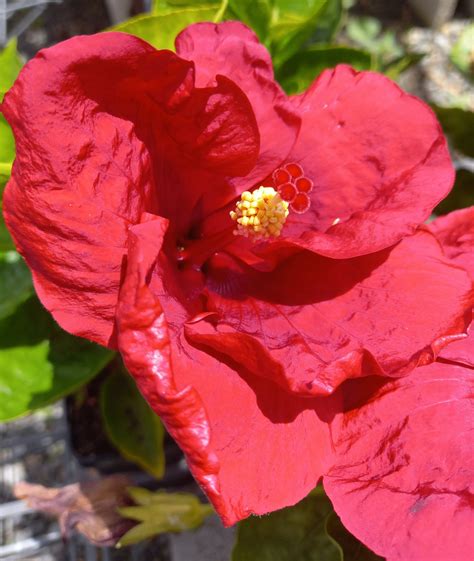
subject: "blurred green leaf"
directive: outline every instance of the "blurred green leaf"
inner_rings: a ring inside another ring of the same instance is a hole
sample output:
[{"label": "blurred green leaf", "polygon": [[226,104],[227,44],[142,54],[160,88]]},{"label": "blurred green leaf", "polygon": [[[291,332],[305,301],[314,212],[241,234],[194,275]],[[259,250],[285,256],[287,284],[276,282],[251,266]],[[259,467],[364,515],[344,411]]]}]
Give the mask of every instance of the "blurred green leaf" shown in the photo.
[{"label": "blurred green leaf", "polygon": [[461,33],[460,37],[451,50],[450,57],[452,61],[461,71],[472,79],[474,76],[474,23],[470,23]]},{"label": "blurred green leaf", "polygon": [[108,377],[102,385],[100,399],[102,417],[108,437],[124,457],[134,462],[157,478],[161,478],[164,472],[165,464],[163,441],[165,432],[161,420],[152,410],[142,396],[131,376],[121,371],[116,371]]},{"label": "blurred green leaf", "polygon": [[423,58],[424,54],[416,53],[408,53],[392,61],[388,64],[384,66],[383,71],[387,76],[393,80],[397,80],[402,73],[419,62]]},{"label": "blurred green leaf", "polygon": [[445,133],[448,137],[455,149],[469,157],[474,158],[474,112],[459,108],[445,107],[438,106],[433,104],[432,106],[442,126]]},{"label": "blurred green leaf", "polygon": [[341,547],[343,554],[342,558],[346,561],[384,561],[383,557],[380,557],[370,550],[346,530],[336,513],[332,512],[328,517],[326,523],[326,529],[329,536]]},{"label": "blurred green leaf", "polygon": [[343,14],[344,8],[342,0],[329,0],[326,4],[318,19],[315,31],[311,38],[314,41],[318,43],[329,43],[334,37],[340,26]]},{"label": "blurred green leaf", "polygon": [[383,70],[383,65],[391,63],[405,55],[404,50],[399,43],[393,30],[387,30],[383,31],[381,22],[377,19],[372,17],[353,17],[348,20],[346,27],[346,33],[349,39],[356,45],[370,52],[373,56],[377,64],[377,70]]},{"label": "blurred green leaf", "polygon": [[204,521],[206,517],[213,513],[212,507],[208,504],[202,504],[195,495],[186,493],[178,493],[152,492],[139,488],[130,488],[130,495],[141,506],[123,507],[118,510],[122,516],[141,522],[122,537],[118,545],[119,547],[136,543],[161,533],[172,532],[181,532],[199,527]]},{"label": "blurred green leaf", "polygon": [[251,517],[239,523],[236,543],[231,561],[343,561],[342,553],[340,548],[326,532],[326,519],[333,510],[330,502],[319,487],[297,505],[270,514],[262,517]]},{"label": "blurred green leaf", "polygon": [[217,12],[216,6],[212,4],[195,8],[183,9],[172,12],[155,15],[141,15],[130,19],[110,29],[113,30],[129,33],[138,37],[146,41],[158,49],[165,49],[174,50],[174,41],[179,32],[187,26],[195,22],[212,20]]},{"label": "blurred green leaf", "polygon": [[63,331],[41,305],[34,296],[18,306],[14,313],[0,320],[0,421],[10,420],[46,405],[75,390],[95,376],[112,359],[112,352],[89,342],[72,336]]},{"label": "blurred green leaf", "polygon": [[0,66],[1,70],[0,77],[0,103],[3,99],[4,93],[11,87],[23,65],[22,60],[17,51],[17,44],[16,39],[12,39],[4,49],[0,51]]},{"label": "blurred green leaf", "polygon": [[372,48],[377,43],[377,39],[382,31],[382,24],[378,19],[371,17],[351,17],[348,22],[346,28],[347,37],[356,43],[367,48]]},{"label": "blurred green leaf", "polygon": [[321,72],[327,68],[331,68],[341,63],[349,64],[358,70],[367,70],[371,68],[371,56],[368,52],[346,46],[330,45],[326,46],[314,45],[305,50],[298,53],[285,62],[276,72],[277,79],[288,94],[292,94],[301,92],[305,90]]},{"label": "blurred green leaf", "polygon": [[16,251],[9,251],[4,253],[0,253],[0,320],[14,312],[17,307],[34,293],[30,271],[20,256]]},{"label": "blurred green leaf", "polygon": [[474,205],[474,173],[466,169],[461,169],[456,172],[456,177],[454,187],[448,196],[435,208],[434,213],[437,216],[445,214],[457,209],[469,207]]}]

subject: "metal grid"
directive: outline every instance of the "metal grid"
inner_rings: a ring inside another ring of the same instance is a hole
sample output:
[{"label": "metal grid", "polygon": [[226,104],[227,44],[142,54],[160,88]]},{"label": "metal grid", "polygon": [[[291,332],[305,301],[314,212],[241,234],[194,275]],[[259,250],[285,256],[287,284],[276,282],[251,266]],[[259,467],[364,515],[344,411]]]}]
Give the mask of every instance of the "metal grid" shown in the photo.
[{"label": "metal grid", "polygon": [[62,486],[83,478],[85,470],[79,466],[70,448],[65,404],[61,402],[23,419],[5,424],[0,424],[0,561],[170,561],[168,540],[167,536],[161,536],[149,542],[121,550],[95,547],[77,534],[68,543],[63,543],[57,523],[49,518],[28,508],[23,501],[14,500],[13,486],[20,481],[25,480],[47,486]]},{"label": "metal grid", "polygon": [[19,35],[29,27],[43,12],[48,4],[53,3],[59,4],[63,0],[0,0],[0,48],[6,45],[8,40]]},{"label": "metal grid", "polygon": [[12,490],[17,482],[27,479],[45,485],[64,485],[75,478],[75,465],[71,460],[63,404],[58,404],[27,418],[0,425],[0,561],[28,560],[32,558],[36,561],[56,561],[61,559],[61,536],[56,523],[30,509],[21,501],[15,500]]}]

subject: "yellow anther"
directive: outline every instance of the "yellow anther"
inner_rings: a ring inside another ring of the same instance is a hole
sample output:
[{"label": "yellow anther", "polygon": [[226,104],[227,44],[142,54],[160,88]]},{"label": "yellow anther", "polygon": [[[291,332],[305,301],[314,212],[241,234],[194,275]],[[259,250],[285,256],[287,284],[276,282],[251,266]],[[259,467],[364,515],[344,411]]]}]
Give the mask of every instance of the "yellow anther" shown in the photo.
[{"label": "yellow anther", "polygon": [[236,228],[233,234],[245,236],[257,241],[279,236],[289,213],[288,208],[288,203],[281,199],[280,195],[271,187],[265,187],[261,186],[253,192],[246,191],[242,193],[241,199],[237,204],[235,210],[230,212],[231,219],[236,222]]}]

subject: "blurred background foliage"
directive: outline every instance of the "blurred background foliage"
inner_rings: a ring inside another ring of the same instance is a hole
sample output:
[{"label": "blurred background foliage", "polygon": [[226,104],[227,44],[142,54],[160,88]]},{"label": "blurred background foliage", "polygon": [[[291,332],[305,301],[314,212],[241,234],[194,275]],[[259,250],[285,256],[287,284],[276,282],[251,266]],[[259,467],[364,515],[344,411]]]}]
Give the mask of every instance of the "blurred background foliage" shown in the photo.
[{"label": "blurred background foliage", "polygon": [[[239,19],[252,28],[273,57],[276,78],[288,94],[299,94],[325,69],[344,62],[357,69],[382,72],[431,104],[448,138],[457,173],[453,192],[434,210],[437,215],[474,204],[474,104],[473,89],[474,67],[474,25],[466,21],[448,23],[441,29],[432,31],[418,26],[416,18],[402,9],[393,19],[376,18],[369,8],[371,1],[335,0],[153,0],[149,12],[138,14],[112,27],[104,17],[102,27],[134,34],[160,49],[174,49],[174,38],[186,25],[203,20],[216,22]],[[15,247],[0,216],[0,422],[14,419],[79,390],[101,372],[104,380],[100,392],[100,409],[106,434],[118,451],[158,479],[164,471],[163,426],[144,401],[131,378],[124,375],[122,366],[112,352],[67,334],[57,326],[36,298],[30,273]],[[312,535],[301,545],[310,549],[316,545],[326,548],[328,559],[377,559],[345,532],[324,495],[315,493],[293,509],[286,509],[267,518],[245,521],[240,528],[233,561],[253,558],[266,559],[260,549],[278,531],[278,554],[272,553],[274,561],[289,559],[285,554],[289,528],[313,528]],[[13,83],[24,62],[13,38],[0,53],[0,100]],[[4,118],[0,114],[0,193],[8,181],[15,155],[14,139]],[[63,36],[48,37],[38,21],[20,42],[26,55],[32,55],[41,43],[51,44],[75,32],[63,31]],[[128,512],[145,525],[144,533],[150,532],[146,507],[141,505],[142,511]],[[202,518],[190,516],[189,528]],[[303,548],[299,560],[308,559]],[[76,32],[85,32],[78,23]]]}]

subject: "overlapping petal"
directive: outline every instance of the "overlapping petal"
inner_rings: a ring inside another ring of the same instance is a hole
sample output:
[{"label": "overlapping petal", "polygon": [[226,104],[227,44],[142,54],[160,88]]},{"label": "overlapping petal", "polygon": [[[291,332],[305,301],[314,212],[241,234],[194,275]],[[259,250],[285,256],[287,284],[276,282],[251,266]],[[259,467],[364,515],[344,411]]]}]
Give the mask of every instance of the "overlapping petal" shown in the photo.
[{"label": "overlapping petal", "polygon": [[172,225],[178,235],[214,204],[213,187],[219,193],[226,188],[225,174],[244,174],[253,167],[258,152],[259,138],[254,115],[246,97],[236,85],[223,78],[210,88],[194,88],[194,73],[192,64],[167,51],[158,51],[137,38],[119,33],[110,33],[87,37],[77,37],[42,52],[27,64],[11,91],[6,95],[2,110],[11,125],[16,138],[17,156],[4,199],[5,218],[17,245],[33,272],[36,289],[43,303],[66,330],[106,345],[114,345],[113,324],[128,229],[145,210],[176,218]]},{"label": "overlapping petal", "polygon": [[473,386],[474,370],[460,366],[435,363],[418,369],[410,376],[387,383],[374,378],[349,382],[343,389],[344,411],[330,424],[336,458],[335,464],[324,478],[324,486],[346,528],[377,553],[390,561],[439,561],[472,559],[474,552],[472,534],[474,529],[473,488],[474,463],[472,430],[473,426]]},{"label": "overlapping petal", "polygon": [[398,86],[382,75],[369,72],[358,73],[349,67],[341,66],[325,71],[305,92],[293,100],[302,115],[302,126],[297,143],[290,158],[303,166],[306,176],[313,180],[315,187],[311,195],[312,205],[307,214],[292,217],[292,228],[287,230],[288,236],[298,238],[303,246],[325,255],[335,257],[348,257],[373,252],[393,244],[416,229],[430,214],[435,205],[446,196],[452,186],[454,174],[444,136],[433,112],[420,100],[402,91]]},{"label": "overlapping petal", "polygon": [[[327,420],[332,418],[335,400],[303,399],[287,394],[274,384],[253,375],[238,365],[229,366],[190,346],[184,335],[182,325],[186,312],[178,301],[163,291],[163,282],[167,283],[167,259],[160,247],[167,225],[162,219],[157,218],[131,228],[126,276],[120,296],[117,318],[119,347],[126,365],[149,403],[162,418],[168,430],[185,452],[191,471],[206,493],[225,523],[230,525],[252,513],[261,514],[296,503],[314,487],[325,468],[330,454]],[[298,460],[288,462],[288,457]]]},{"label": "overlapping petal", "polygon": [[430,223],[429,228],[434,233],[441,243],[446,254],[451,260],[468,271],[474,280],[474,207],[467,208],[455,211],[440,217]]},{"label": "overlapping petal", "polygon": [[[440,217],[433,221],[429,226],[432,232],[435,234],[442,245],[445,253],[452,261],[466,270],[474,281],[474,206],[466,209],[462,209]],[[454,342],[442,350],[441,354],[441,358],[449,361],[474,367],[474,327],[472,323],[468,332],[468,337],[462,340]]]},{"label": "overlapping petal", "polygon": [[200,23],[188,27],[177,36],[176,43],[176,52],[184,58],[195,62],[197,85],[205,86],[213,83],[218,75],[226,76],[239,85],[249,98],[258,122],[261,141],[261,151],[256,165],[247,177],[234,179],[237,194],[260,183],[286,159],[297,137],[301,121],[299,114],[279,85],[274,80],[272,62],[268,52],[251,30],[239,22],[225,22],[220,24]]},{"label": "overlapping petal", "polygon": [[401,376],[417,366],[431,362],[445,345],[457,338],[462,338],[470,322],[470,309],[474,296],[467,273],[444,258],[440,247],[433,235],[426,231],[419,231],[416,235],[407,238],[393,249],[368,256],[349,260],[333,260],[307,252],[302,252],[284,261],[272,272],[262,273],[224,257],[217,257],[208,264],[206,310],[216,313],[186,326],[188,336],[195,345],[248,368],[255,374],[271,379],[290,391],[306,395],[329,394],[346,379],[371,374]]}]

